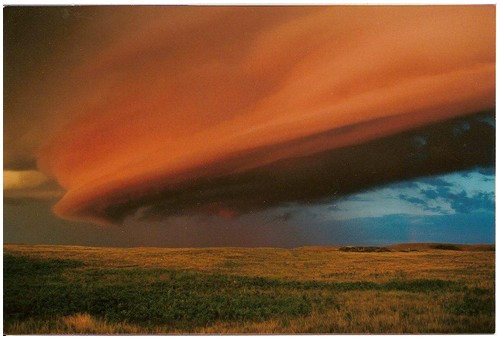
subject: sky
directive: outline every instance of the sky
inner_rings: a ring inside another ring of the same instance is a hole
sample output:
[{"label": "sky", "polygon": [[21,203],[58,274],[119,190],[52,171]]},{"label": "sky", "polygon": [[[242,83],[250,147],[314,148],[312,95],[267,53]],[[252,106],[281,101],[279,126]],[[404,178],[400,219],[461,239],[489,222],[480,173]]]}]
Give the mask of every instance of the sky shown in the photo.
[{"label": "sky", "polygon": [[270,246],[285,247],[358,244],[377,245],[404,242],[494,243],[495,236],[494,208],[495,151],[495,7],[487,6],[368,6],[226,7],[222,6],[106,7],[4,7],[4,242],[104,246]]}]

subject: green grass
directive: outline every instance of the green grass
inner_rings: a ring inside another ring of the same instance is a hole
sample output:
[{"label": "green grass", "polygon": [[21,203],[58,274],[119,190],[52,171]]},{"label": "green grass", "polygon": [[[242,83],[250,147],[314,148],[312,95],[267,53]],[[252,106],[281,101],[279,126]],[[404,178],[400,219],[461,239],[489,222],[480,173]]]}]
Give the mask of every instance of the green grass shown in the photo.
[{"label": "green grass", "polygon": [[466,291],[466,292],[462,298],[451,303],[447,307],[447,311],[452,314],[459,315],[472,316],[476,316],[482,314],[494,314],[495,310],[495,301],[494,297],[490,296],[484,297],[482,291],[475,290],[474,292],[470,291]]},{"label": "green grass", "polygon": [[[494,331],[494,292],[489,286],[456,279],[422,277],[412,278],[412,274],[401,274],[380,282],[363,280],[355,277],[350,281],[320,280],[301,280],[268,276],[240,275],[234,273],[142,267],[99,268],[93,260],[91,264],[83,260],[51,258],[7,252],[4,256],[4,333],[99,333],[103,331],[114,333],[130,332],[149,333],[243,332],[316,333],[320,332],[415,333],[448,333],[452,332],[489,333]],[[230,269],[237,269],[240,264],[238,257],[222,263]],[[372,261],[380,258],[369,252],[366,256]],[[89,323],[82,328],[77,322]]]},{"label": "green grass", "polygon": [[199,326],[205,326],[218,321],[262,321],[274,316],[295,316],[304,315],[311,312],[311,300],[287,293],[286,288],[281,291],[273,288],[286,285],[271,279],[238,277],[167,270],[143,269],[89,270],[78,270],[80,263],[72,261],[32,259],[28,257],[16,257],[6,255],[4,259],[4,322],[22,321],[32,318],[49,319],[55,316],[63,316],[78,313],[86,313],[111,321],[124,321],[148,327],[152,326],[167,325],[183,330],[189,331]]}]

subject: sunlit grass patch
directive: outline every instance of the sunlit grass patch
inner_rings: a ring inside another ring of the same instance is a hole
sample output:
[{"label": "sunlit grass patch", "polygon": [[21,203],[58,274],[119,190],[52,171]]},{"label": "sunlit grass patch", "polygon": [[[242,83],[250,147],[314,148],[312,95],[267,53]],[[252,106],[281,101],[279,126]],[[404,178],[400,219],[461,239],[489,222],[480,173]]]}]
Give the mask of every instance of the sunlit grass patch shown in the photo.
[{"label": "sunlit grass patch", "polygon": [[71,315],[47,320],[31,319],[23,321],[18,321],[7,324],[6,333],[33,334],[141,334],[143,330],[139,327],[124,323],[112,323],[98,319],[87,314],[78,313]]}]

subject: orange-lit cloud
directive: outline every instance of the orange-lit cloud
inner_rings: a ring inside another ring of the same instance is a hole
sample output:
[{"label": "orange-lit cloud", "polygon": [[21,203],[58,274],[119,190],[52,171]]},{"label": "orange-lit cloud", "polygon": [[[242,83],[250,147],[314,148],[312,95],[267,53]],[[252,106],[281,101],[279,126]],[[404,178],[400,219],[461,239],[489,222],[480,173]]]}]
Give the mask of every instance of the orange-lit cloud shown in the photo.
[{"label": "orange-lit cloud", "polygon": [[[77,33],[65,53],[72,55],[71,63],[61,67],[57,75],[63,79],[47,95],[64,118],[49,138],[43,138],[43,145],[38,154],[38,166],[45,173],[55,178],[68,192],[55,207],[56,213],[66,218],[104,223],[116,222],[125,212],[115,211],[135,200],[145,202],[166,192],[175,200],[208,186],[220,179],[222,191],[246,184],[238,178],[252,176],[250,191],[269,178],[268,168],[285,177],[304,170],[304,164],[316,155],[368,142],[421,126],[493,108],[495,95],[495,6],[330,6],[330,7],[131,7],[96,9],[92,20]],[[208,199],[184,204],[184,209],[231,216],[235,213],[222,201]],[[231,199],[245,196],[244,188]]]}]

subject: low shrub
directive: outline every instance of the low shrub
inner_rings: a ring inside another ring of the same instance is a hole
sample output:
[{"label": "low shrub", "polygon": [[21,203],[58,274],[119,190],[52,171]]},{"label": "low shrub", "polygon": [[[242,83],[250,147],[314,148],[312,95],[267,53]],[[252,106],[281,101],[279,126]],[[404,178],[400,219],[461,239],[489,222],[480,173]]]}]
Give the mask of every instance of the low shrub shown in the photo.
[{"label": "low shrub", "polygon": [[446,250],[461,251],[462,249],[455,245],[449,244],[436,244],[438,245],[434,245],[430,246],[430,248],[435,249],[442,250]]},{"label": "low shrub", "polygon": [[391,250],[385,247],[367,246],[349,246],[345,247],[342,247],[338,250],[345,252],[391,252]]}]

